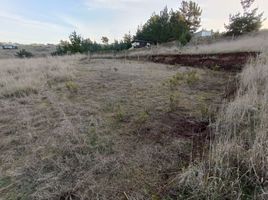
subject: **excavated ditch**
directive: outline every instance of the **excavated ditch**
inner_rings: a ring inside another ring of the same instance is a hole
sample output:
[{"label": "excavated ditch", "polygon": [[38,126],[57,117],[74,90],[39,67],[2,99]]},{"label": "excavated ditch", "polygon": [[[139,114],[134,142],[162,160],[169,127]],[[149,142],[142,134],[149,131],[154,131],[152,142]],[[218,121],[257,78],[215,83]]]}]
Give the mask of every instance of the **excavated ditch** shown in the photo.
[{"label": "excavated ditch", "polygon": [[178,64],[186,66],[199,67],[207,67],[213,69],[218,68],[221,70],[233,71],[237,71],[241,70],[246,63],[251,59],[253,59],[257,57],[260,53],[258,52],[238,52],[234,53],[226,53],[204,54],[187,54],[165,55],[152,55],[150,58],[151,61],[158,63],[162,63],[174,65],[174,64]]}]

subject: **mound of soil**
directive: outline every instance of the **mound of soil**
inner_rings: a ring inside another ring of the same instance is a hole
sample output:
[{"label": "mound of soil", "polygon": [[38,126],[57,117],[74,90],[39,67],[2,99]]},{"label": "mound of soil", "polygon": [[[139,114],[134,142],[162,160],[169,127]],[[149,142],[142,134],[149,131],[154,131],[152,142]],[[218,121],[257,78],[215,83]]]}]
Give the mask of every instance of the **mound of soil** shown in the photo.
[{"label": "mound of soil", "polygon": [[219,67],[220,70],[234,71],[238,71],[242,69],[245,64],[252,58],[256,58],[259,54],[259,52],[235,52],[233,53],[228,53],[206,54],[187,54],[165,55],[152,55],[150,59],[154,62],[158,63],[173,64],[178,64],[188,66],[199,67],[203,67],[214,68]]}]

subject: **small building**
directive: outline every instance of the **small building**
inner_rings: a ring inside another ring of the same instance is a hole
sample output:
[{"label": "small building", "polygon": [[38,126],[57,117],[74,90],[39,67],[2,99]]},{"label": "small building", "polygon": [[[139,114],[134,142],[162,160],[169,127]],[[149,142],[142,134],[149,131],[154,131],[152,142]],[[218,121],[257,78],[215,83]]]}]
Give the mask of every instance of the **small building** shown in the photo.
[{"label": "small building", "polygon": [[141,48],[145,47],[149,48],[151,46],[151,42],[143,40],[133,40],[132,43],[132,48]]},{"label": "small building", "polygon": [[15,45],[7,44],[6,45],[2,45],[2,49],[7,49],[5,50],[12,49],[17,49],[19,48]]},{"label": "small building", "polygon": [[212,31],[208,31],[204,29],[201,30],[201,31],[194,33],[194,37],[209,37],[213,35],[213,31],[211,30]]}]

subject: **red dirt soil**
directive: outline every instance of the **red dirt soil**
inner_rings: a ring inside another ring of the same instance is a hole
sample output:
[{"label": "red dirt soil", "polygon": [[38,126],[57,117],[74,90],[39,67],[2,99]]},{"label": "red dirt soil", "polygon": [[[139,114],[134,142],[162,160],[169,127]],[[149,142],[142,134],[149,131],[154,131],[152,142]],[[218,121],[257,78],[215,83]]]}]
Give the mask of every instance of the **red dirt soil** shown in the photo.
[{"label": "red dirt soil", "polygon": [[242,69],[243,67],[250,59],[255,58],[261,53],[258,52],[235,52],[237,53],[233,53],[201,54],[187,54],[165,55],[151,55],[150,60],[157,63],[173,64],[178,64],[187,66],[198,67],[205,67],[212,68],[219,67],[220,70],[234,71],[238,71]]}]

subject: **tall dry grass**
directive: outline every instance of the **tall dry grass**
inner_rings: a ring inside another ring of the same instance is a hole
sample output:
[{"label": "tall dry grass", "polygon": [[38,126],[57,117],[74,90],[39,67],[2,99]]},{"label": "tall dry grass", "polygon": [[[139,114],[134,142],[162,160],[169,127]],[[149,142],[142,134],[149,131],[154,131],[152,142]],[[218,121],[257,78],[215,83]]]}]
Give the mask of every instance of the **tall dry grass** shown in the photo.
[{"label": "tall dry grass", "polygon": [[268,33],[267,29],[262,31],[242,36],[233,39],[231,38],[224,38],[213,41],[213,40],[207,43],[201,44],[203,43],[197,45],[191,44],[181,47],[175,42],[168,44],[164,44],[156,46],[152,46],[151,48],[133,49],[128,52],[128,55],[131,56],[159,54],[191,54],[214,53],[221,53],[236,52],[253,51],[257,51],[264,52],[268,50]]},{"label": "tall dry grass", "polygon": [[210,146],[210,150],[208,159],[200,163],[191,166],[177,178],[177,187],[179,186],[179,193],[182,199],[268,199],[268,173],[267,169],[268,165],[268,54],[263,54],[255,61],[250,62],[240,75],[240,83],[238,92],[234,100],[226,104],[222,110],[215,125],[216,138]]},{"label": "tall dry grass", "polygon": [[67,56],[65,57],[51,57],[43,58],[21,59],[4,59],[0,60],[0,96],[22,96],[27,95],[31,93],[36,93],[46,85],[54,81],[64,81],[72,78],[74,71],[73,63],[75,62],[77,56]]},{"label": "tall dry grass", "polygon": [[52,52],[56,51],[56,45],[51,45],[53,44],[48,45],[44,45],[40,44],[40,45],[35,44],[29,45],[23,45],[19,44],[18,47],[18,49],[11,49],[5,50],[7,49],[1,49],[0,47],[0,59],[3,59],[16,58],[16,53],[21,50],[24,49],[27,51],[32,53],[34,57],[45,57],[50,56]]},{"label": "tall dry grass", "polygon": [[245,35],[235,38],[223,38],[220,40],[213,42],[212,40],[211,42],[207,44],[193,45],[186,46],[182,48],[182,52],[187,53],[217,53],[232,52],[255,51],[266,52],[268,49],[268,42],[267,44],[268,36],[268,30],[264,30],[259,32]]}]

